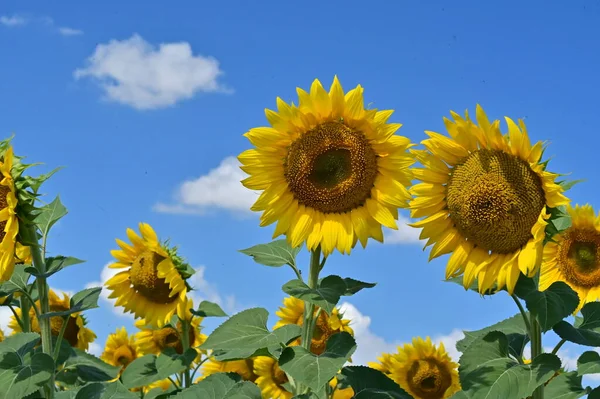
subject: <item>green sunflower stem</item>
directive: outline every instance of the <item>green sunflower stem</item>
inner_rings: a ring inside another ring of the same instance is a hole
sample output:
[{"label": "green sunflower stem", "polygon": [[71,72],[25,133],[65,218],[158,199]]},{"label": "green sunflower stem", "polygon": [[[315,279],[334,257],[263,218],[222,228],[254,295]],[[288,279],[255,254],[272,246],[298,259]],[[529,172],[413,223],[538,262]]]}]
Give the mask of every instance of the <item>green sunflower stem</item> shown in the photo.
[{"label": "green sunflower stem", "polygon": [[[532,361],[538,356],[543,353],[542,344],[542,334],[540,325],[538,321],[533,317],[530,318],[531,330],[531,359]],[[544,385],[539,386],[541,387],[536,388],[532,396],[532,399],[544,399]]]},{"label": "green sunflower stem", "polygon": [[[30,246],[34,266],[37,270],[39,275],[36,279],[40,304],[40,314],[44,315],[50,312],[49,303],[49,288],[46,280],[46,265],[39,245],[37,245],[37,232],[34,225],[27,227],[27,233],[31,242],[36,244]],[[54,356],[52,345],[52,335],[50,322],[50,318],[43,317],[38,320],[40,325],[43,352],[52,357]],[[46,395],[46,399],[53,399],[55,390],[54,373],[44,388]]]},{"label": "green sunflower stem", "polygon": [[30,302],[27,297],[22,295],[19,300],[21,312],[20,318],[15,316],[21,327],[23,332],[30,332],[31,330],[30,316],[29,314],[31,306],[32,306]]},{"label": "green sunflower stem", "polygon": [[[314,304],[304,301],[304,318],[301,335],[301,344],[306,350],[310,351],[314,328],[314,314],[315,308]],[[324,259],[321,263],[321,248],[319,245],[317,248],[311,251],[310,263],[308,281],[307,283],[309,287],[313,289],[317,287],[319,274],[324,265]],[[305,388],[299,383],[296,390],[297,395],[306,392]]]},{"label": "green sunflower stem", "polygon": [[[190,341],[189,337],[190,327],[190,321],[186,320],[181,320],[182,328],[182,335],[181,339],[183,350],[184,354],[190,347]],[[191,386],[191,372],[189,366],[184,373],[184,388],[187,388]]]},{"label": "green sunflower stem", "polygon": [[56,345],[54,349],[54,353],[53,357],[55,362],[57,361],[60,353],[60,349],[62,341],[64,337],[64,334],[68,325],[69,317],[70,316],[64,316],[62,326],[56,341]]}]

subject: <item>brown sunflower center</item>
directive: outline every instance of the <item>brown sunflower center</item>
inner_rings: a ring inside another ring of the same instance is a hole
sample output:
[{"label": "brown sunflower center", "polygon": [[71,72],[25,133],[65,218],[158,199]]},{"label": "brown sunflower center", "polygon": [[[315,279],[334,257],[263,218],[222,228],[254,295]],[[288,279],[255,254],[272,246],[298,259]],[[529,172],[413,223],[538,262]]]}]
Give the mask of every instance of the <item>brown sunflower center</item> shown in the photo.
[{"label": "brown sunflower center", "polygon": [[[76,347],[78,342],[78,334],[80,330],[79,326],[77,324],[76,317],[69,316],[67,320],[67,325],[63,337],[72,347]],[[51,331],[52,335],[57,337],[59,335],[64,323],[63,317],[59,316],[55,316],[50,318]],[[50,311],[56,312],[68,310],[68,308],[64,306],[60,305],[50,305]]]},{"label": "brown sunflower center", "polygon": [[558,266],[562,271],[568,281],[576,286],[590,288],[600,286],[600,233],[593,229],[574,229],[572,228],[564,234],[558,253]]},{"label": "brown sunflower center", "polygon": [[288,378],[284,371],[279,367],[277,363],[274,363],[273,366],[272,370],[273,374],[273,381],[277,384],[275,385],[281,386],[286,383],[288,382]]},{"label": "brown sunflower center", "polygon": [[540,177],[531,168],[528,163],[517,157],[499,150],[482,149],[472,153],[460,164],[455,166],[447,186],[447,204],[451,220],[462,235],[476,245],[488,251],[499,253],[510,253],[519,249],[531,239],[531,231],[545,205],[545,195]]},{"label": "brown sunflower center", "polygon": [[351,129],[340,122],[326,122],[305,133],[291,144],[284,166],[285,176],[291,191],[300,204],[310,207],[325,213],[343,213],[361,206],[369,197],[374,184],[377,173],[377,155],[362,132]]},{"label": "brown sunflower center", "polygon": [[321,355],[325,350],[327,341],[335,332],[330,328],[327,315],[322,312],[317,320],[315,327],[311,344],[311,352],[317,355]]},{"label": "brown sunflower center", "polygon": [[[5,209],[8,205],[7,199],[7,195],[10,191],[9,187],[2,185],[0,185],[0,210]],[[1,243],[5,236],[5,230],[7,222],[5,221],[1,221],[0,224],[0,241]]]},{"label": "brown sunflower center", "polygon": [[150,301],[159,304],[165,304],[174,302],[177,296],[170,297],[171,291],[168,284],[163,278],[159,278],[157,274],[157,267],[160,262],[166,258],[152,251],[146,251],[139,255],[134,261],[130,269],[130,280],[134,289]]},{"label": "brown sunflower center", "polygon": [[449,370],[434,359],[423,359],[414,361],[407,375],[407,382],[412,391],[421,399],[443,399],[447,390],[452,384],[452,378]]},{"label": "brown sunflower center", "polygon": [[[158,347],[162,350],[165,348],[170,347],[174,349],[177,353],[182,354],[183,352],[183,344],[180,338],[180,334],[175,328],[171,327],[165,327],[154,331],[154,339]],[[193,344],[195,336],[193,328],[190,328],[189,333],[189,339],[190,345]]]},{"label": "brown sunflower center", "polygon": [[125,367],[135,359],[135,353],[133,349],[128,345],[122,345],[114,352],[113,359],[114,364],[119,364]]}]

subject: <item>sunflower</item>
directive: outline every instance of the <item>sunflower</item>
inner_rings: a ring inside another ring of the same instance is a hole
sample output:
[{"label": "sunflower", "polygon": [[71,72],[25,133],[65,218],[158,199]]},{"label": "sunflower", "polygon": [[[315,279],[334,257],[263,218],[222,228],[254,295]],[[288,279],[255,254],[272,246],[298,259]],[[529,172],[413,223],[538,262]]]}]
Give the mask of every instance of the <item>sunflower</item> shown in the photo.
[{"label": "sunflower", "polygon": [[[141,331],[135,334],[135,339],[137,350],[142,354],[159,354],[165,349],[169,347],[174,349],[179,354],[183,354],[183,343],[181,339],[182,327],[180,320],[175,326],[169,325],[157,328],[145,325],[144,320],[139,320],[134,323]],[[201,345],[206,340],[207,336],[201,333],[201,329],[200,325],[202,318],[197,317],[192,320],[189,332],[189,337],[190,347],[195,348]],[[197,348],[198,356],[201,356],[201,351]]]},{"label": "sunflower", "polygon": [[5,337],[4,333],[2,329],[0,329],[0,342],[4,341]]},{"label": "sunflower", "polygon": [[[326,312],[320,312],[319,316],[316,320],[315,328],[311,345],[311,352],[317,355],[321,354],[325,351],[327,340],[333,335],[340,332],[347,332],[353,335],[354,333],[350,325],[350,320],[344,319],[340,314],[338,309],[334,308],[330,317]],[[286,297],[283,302],[284,306],[279,308],[276,314],[281,319],[275,324],[274,329],[290,324],[302,325],[304,321],[304,301],[294,297]],[[300,338],[289,344],[292,345],[300,345]]]},{"label": "sunflower", "polygon": [[259,356],[254,359],[254,373],[258,376],[255,382],[261,390],[263,398],[276,399],[291,399],[294,395],[286,390],[283,386],[289,382],[286,374],[279,366],[276,360],[270,357],[263,356]]},{"label": "sunflower", "polygon": [[413,157],[406,151],[411,145],[409,139],[394,134],[402,124],[386,122],[394,111],[366,110],[363,103],[363,89],[360,85],[345,94],[336,76],[328,94],[318,80],[314,80],[309,93],[297,87],[300,105],[288,104],[277,97],[278,112],[266,109],[266,116],[271,126],[250,129],[245,135],[256,148],[245,151],[238,158],[242,164],[241,169],[251,176],[241,181],[248,189],[263,191],[251,210],[262,211],[261,226],[266,226],[278,221],[272,238],[285,234],[289,243],[295,248],[305,241],[309,250],[316,249],[320,245],[325,256],[337,249],[342,253],[349,253],[359,239],[364,248],[370,237],[383,242],[382,225],[396,230],[399,207],[406,207],[410,196],[406,188],[411,182],[412,176],[408,168],[413,162]]},{"label": "sunflower", "polygon": [[19,228],[18,217],[16,211],[18,203],[16,195],[16,187],[11,173],[13,165],[14,156],[12,147],[8,147],[2,156],[0,163],[0,255],[0,281],[7,281],[11,276],[13,272],[15,263],[15,253]]},{"label": "sunflower", "polygon": [[461,389],[458,374],[458,364],[454,363],[445,350],[443,343],[436,347],[428,336],[425,341],[421,338],[414,338],[411,343],[398,348],[399,352],[388,357],[389,362],[386,366],[376,363],[369,363],[369,367],[380,370],[397,383],[408,393],[416,399],[445,399],[449,398]]},{"label": "sunflower", "polygon": [[154,382],[143,388],[145,394],[154,389],[157,388],[163,391],[164,392],[169,390],[174,387],[171,381],[167,378]]},{"label": "sunflower", "polygon": [[547,243],[544,248],[539,285],[541,291],[546,290],[553,282],[562,281],[569,285],[578,294],[580,301],[576,313],[587,303],[600,299],[600,216],[595,215],[593,208],[589,205],[577,206],[573,207],[567,205],[567,212],[571,217],[572,225],[566,230],[554,236],[552,241]]},{"label": "sunflower", "polygon": [[250,358],[241,360],[227,361],[222,362],[212,358],[202,365],[202,376],[199,377],[196,382],[200,381],[210,375],[217,373],[226,373],[233,372],[239,374],[242,378],[244,380],[252,382],[256,381],[257,376],[254,372],[254,358]]},{"label": "sunflower", "polygon": [[122,367],[121,372],[133,361],[140,356],[136,349],[135,341],[133,335],[129,336],[124,326],[119,329],[117,329],[115,333],[109,334],[106,341],[105,348],[100,358],[105,362],[113,366]]},{"label": "sunflower", "polygon": [[478,104],[476,114],[477,124],[452,112],[453,120],[444,119],[450,138],[434,132],[425,132],[430,137],[422,142],[427,150],[412,150],[423,167],[413,169],[414,176],[423,182],[411,187],[411,193],[416,196],[410,203],[411,216],[415,218],[426,217],[411,226],[422,228],[420,239],[428,239],[426,246],[433,245],[429,259],[451,252],[446,271],[447,278],[463,275],[463,285],[468,288],[477,279],[480,293],[486,292],[496,284],[498,290],[506,287],[511,295],[521,272],[530,277],[536,274],[542,261],[542,253],[549,208],[567,204],[569,200],[562,194],[563,188],[554,182],[557,175],[546,171],[540,160],[543,148],[542,142],[531,145],[524,123],[519,119],[519,125],[506,117],[509,132],[506,137],[501,134],[498,121],[490,123],[482,108]]},{"label": "sunflower", "polygon": [[186,296],[189,288],[183,274],[188,266],[183,261],[176,253],[175,249],[168,248],[159,242],[156,234],[150,225],[140,222],[139,227],[142,237],[138,236],[132,229],[127,228],[127,234],[132,246],[118,239],[116,241],[121,249],[110,252],[118,261],[110,265],[109,268],[125,269],[108,280],[105,285],[112,292],[108,298],[116,298],[115,306],[123,306],[125,311],[134,314],[136,318],[143,318],[147,324],[158,327],[168,324],[175,313],[185,314]]},{"label": "sunflower", "polygon": [[[96,334],[89,329],[85,327],[87,323],[83,316],[79,312],[69,315],[63,338],[73,347],[86,351],[91,343],[96,339]],[[51,288],[49,291],[49,307],[51,312],[58,312],[65,311],[70,309],[70,297],[64,292],[62,300]],[[61,330],[64,322],[62,316],[54,316],[50,318],[51,330],[52,335],[57,337]],[[33,308],[29,311],[32,332],[40,333],[40,328],[39,323]],[[9,322],[8,326],[12,329],[14,334],[22,331],[21,327],[13,314]],[[16,307],[15,311],[18,317],[21,318],[21,309]],[[35,304],[39,307],[39,300]]]},{"label": "sunflower", "polygon": [[351,387],[343,388],[339,387],[338,385],[338,381],[336,377],[334,377],[329,383],[329,384],[333,391],[332,399],[352,399],[354,396],[354,392],[352,388]]}]

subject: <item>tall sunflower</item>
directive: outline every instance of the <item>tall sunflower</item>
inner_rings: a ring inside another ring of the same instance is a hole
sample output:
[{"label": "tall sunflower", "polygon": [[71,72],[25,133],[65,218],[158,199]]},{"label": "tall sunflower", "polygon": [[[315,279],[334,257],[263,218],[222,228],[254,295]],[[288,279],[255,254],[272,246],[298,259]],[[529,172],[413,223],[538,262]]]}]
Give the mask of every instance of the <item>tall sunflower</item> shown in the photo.
[{"label": "tall sunflower", "polygon": [[[142,355],[151,354],[158,354],[168,347],[173,348],[179,354],[183,354],[183,343],[181,338],[182,330],[181,322],[179,321],[174,325],[167,325],[157,328],[145,325],[144,320],[137,320],[134,325],[141,330],[135,334],[135,340],[137,349]],[[203,344],[207,337],[206,335],[201,333],[201,329],[200,325],[202,318],[197,317],[192,320],[189,332],[189,337],[190,347],[194,348]],[[196,349],[200,357],[201,351]]]},{"label": "tall sunflower", "polygon": [[116,258],[117,262],[110,265],[109,268],[123,269],[104,284],[112,292],[108,298],[116,298],[115,306],[122,306],[126,312],[133,313],[136,318],[143,318],[146,324],[159,327],[169,323],[174,313],[183,314],[189,310],[184,308],[187,303],[186,296],[189,290],[186,280],[193,274],[193,270],[176,254],[176,249],[168,247],[164,244],[159,243],[157,235],[150,225],[140,222],[139,227],[142,237],[138,236],[132,229],[127,228],[127,235],[132,245],[126,243],[118,239],[116,241],[121,249],[111,251],[112,256]]},{"label": "tall sunflower", "polygon": [[567,207],[567,211],[571,218],[572,224],[570,228],[553,237],[553,242],[548,242],[544,248],[539,285],[540,290],[546,290],[553,282],[562,281],[569,285],[578,294],[580,301],[576,313],[587,303],[600,299],[600,215],[595,215],[593,208],[587,204],[583,206]]},{"label": "tall sunflower", "polygon": [[212,358],[202,365],[202,375],[198,378],[196,382],[202,380],[208,376],[217,373],[226,373],[233,372],[239,374],[243,380],[253,382],[257,380],[257,376],[254,372],[254,358],[250,358],[241,360],[227,361],[222,362]]},{"label": "tall sunflower", "polygon": [[497,284],[497,289],[507,288],[511,294],[521,272],[530,277],[536,274],[542,261],[542,251],[549,208],[567,204],[569,200],[562,194],[563,188],[554,182],[557,175],[546,171],[540,160],[543,148],[542,142],[531,145],[525,125],[520,119],[518,125],[507,117],[508,135],[502,136],[497,119],[491,124],[479,104],[476,113],[477,124],[452,112],[453,120],[444,119],[450,138],[434,132],[425,132],[430,137],[422,142],[426,150],[412,150],[423,167],[413,169],[414,176],[422,182],[411,187],[411,193],[416,196],[410,203],[411,216],[415,218],[426,217],[411,226],[422,228],[420,239],[428,239],[426,246],[433,244],[429,259],[451,252],[446,271],[447,278],[463,275],[463,285],[468,288],[477,278],[480,293],[485,292]]},{"label": "tall sunflower", "polygon": [[291,399],[294,395],[285,389],[285,385],[289,383],[287,375],[279,366],[276,360],[270,357],[264,356],[259,356],[254,359],[254,373],[258,376],[255,382],[261,390],[263,398],[276,399]]},{"label": "tall sunflower", "polygon": [[251,210],[262,211],[261,227],[277,222],[273,237],[284,234],[293,248],[305,242],[309,250],[316,249],[320,244],[325,257],[337,248],[342,253],[349,253],[358,240],[365,247],[369,237],[383,242],[382,225],[396,230],[397,208],[406,207],[410,195],[405,187],[411,184],[412,177],[408,168],[413,162],[412,156],[405,151],[411,146],[409,139],[394,134],[402,124],[386,122],[394,111],[388,110],[365,109],[363,101],[363,89],[360,85],[345,94],[336,76],[328,93],[317,79],[313,82],[309,93],[297,87],[300,105],[288,104],[277,97],[277,112],[266,109],[266,116],[271,126],[250,129],[245,135],[256,148],[245,151],[238,158],[242,164],[242,170],[251,175],[241,182],[249,189],[263,191]]},{"label": "tall sunflower", "polygon": [[[335,307],[330,317],[326,312],[321,312],[316,320],[315,328],[311,345],[311,352],[317,355],[321,354],[325,351],[327,340],[333,335],[340,332],[347,332],[353,335],[354,333],[350,325],[350,320],[345,319],[340,315],[339,310]],[[286,297],[283,302],[284,306],[279,308],[276,314],[281,319],[275,324],[274,329],[290,324],[302,325],[304,321],[304,301],[294,297]],[[300,338],[289,344],[292,345],[300,345]]]},{"label": "tall sunflower", "polygon": [[136,349],[134,335],[129,336],[124,326],[120,328],[116,330],[115,333],[111,333],[107,338],[104,350],[100,357],[103,361],[113,366],[122,367],[121,372],[133,361],[140,356],[140,355]]},{"label": "tall sunflower", "polygon": [[[80,312],[71,314],[68,318],[67,325],[63,337],[72,347],[87,351],[90,343],[96,339],[96,334],[86,327],[87,322]],[[64,292],[62,299],[51,289],[49,291],[49,307],[51,312],[58,312],[65,311],[70,309],[70,297]],[[54,316],[50,318],[51,330],[52,335],[57,337],[61,330],[64,322],[62,316]],[[32,332],[40,333],[40,328],[38,319],[33,308],[31,308],[29,313]],[[13,314],[9,322],[8,326],[12,329],[14,334],[22,331],[21,327]],[[16,308],[15,311],[19,319],[22,314],[20,308]],[[39,300],[35,302],[39,309]]]},{"label": "tall sunflower", "polygon": [[385,357],[387,364],[377,363],[369,363],[369,367],[379,370],[397,383],[408,393],[416,399],[445,399],[449,398],[461,389],[458,374],[458,364],[454,363],[445,350],[443,343],[436,347],[428,336],[425,341],[421,338],[413,338],[412,344],[406,344],[402,347],[398,347],[398,353]]},{"label": "tall sunflower", "polygon": [[8,147],[3,154],[0,155],[1,159],[0,164],[0,261],[0,281],[7,281],[11,276],[13,272],[15,263],[15,253],[19,228],[18,218],[16,209],[18,204],[15,183],[11,173],[12,172],[14,156],[12,147]]}]

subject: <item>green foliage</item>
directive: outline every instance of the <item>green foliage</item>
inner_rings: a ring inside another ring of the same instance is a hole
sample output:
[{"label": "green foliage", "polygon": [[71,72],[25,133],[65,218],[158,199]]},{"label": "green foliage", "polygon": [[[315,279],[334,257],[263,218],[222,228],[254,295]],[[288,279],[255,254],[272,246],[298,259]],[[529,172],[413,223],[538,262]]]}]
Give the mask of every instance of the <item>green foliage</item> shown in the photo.
[{"label": "green foliage", "polygon": [[223,351],[229,355],[220,356],[220,360],[229,360],[246,358],[260,354],[265,355],[273,355],[274,351],[302,334],[298,325],[286,325],[271,332],[267,327],[268,311],[262,308],[252,308],[243,311],[231,317],[214,330],[203,344],[198,348]]},{"label": "green foliage", "polygon": [[459,375],[462,388],[467,395],[476,398],[483,397],[491,399],[524,398],[531,395],[536,388],[549,380],[561,366],[560,358],[551,354],[542,354],[535,358],[530,365],[521,364],[509,356],[509,343],[505,334],[498,331],[492,331],[483,336],[477,337],[465,351],[460,359]]},{"label": "green foliage", "polygon": [[576,317],[575,326],[563,320],[556,324],[553,328],[554,332],[562,338],[568,341],[582,345],[589,346],[600,347],[600,302],[592,302],[586,304],[581,310],[582,318]]},{"label": "green foliage", "polygon": [[40,274],[38,270],[33,267],[29,267],[25,269],[30,274],[37,277],[41,276],[46,278],[51,276],[61,270],[69,266],[84,263],[85,261],[72,257],[56,256],[58,257],[50,257],[46,258],[46,273]]},{"label": "green foliage", "polygon": [[198,398],[207,399],[262,399],[260,390],[255,384],[245,381],[241,381],[241,377],[237,374],[233,373],[217,373],[209,376],[193,386],[184,390],[173,397],[173,399],[194,399]]},{"label": "green foliage", "polygon": [[546,236],[545,239],[545,243],[548,242],[553,241],[552,238],[557,234],[561,233],[570,227],[572,223],[571,218],[567,211],[566,206],[563,205],[558,207],[549,209],[550,213],[550,217],[547,224],[545,231]]},{"label": "green foliage", "polygon": [[127,388],[134,388],[146,386],[152,383],[168,377],[176,373],[180,373],[189,367],[197,355],[197,352],[191,348],[181,355],[177,354],[173,348],[167,348],[158,356],[150,354],[136,359],[128,365],[122,374],[121,378],[123,385]]},{"label": "green foliage", "polygon": [[341,295],[346,296],[351,296],[355,294],[363,289],[368,288],[372,288],[376,286],[376,283],[372,283],[364,282],[350,278],[343,278],[346,285],[346,291]]},{"label": "green foliage", "polygon": [[318,282],[316,288],[311,288],[302,281],[295,279],[290,281],[283,285],[282,290],[286,293],[292,296],[315,305],[323,309],[330,316],[341,296],[346,293],[347,289],[346,283],[340,276],[332,275],[324,278]]},{"label": "green foliage", "polygon": [[97,303],[99,298],[100,293],[102,289],[101,287],[96,287],[92,288],[85,289],[75,294],[70,300],[70,307],[68,310],[52,312],[49,312],[40,316],[40,319],[52,317],[57,316],[67,316],[69,315],[98,307]]},{"label": "green foliage", "polygon": [[119,381],[116,381],[111,383],[99,383],[97,382],[86,385],[76,390],[71,390],[57,393],[55,396],[56,399],[136,399],[140,398],[122,385]]},{"label": "green foliage", "polygon": [[0,285],[0,295],[5,296],[12,293],[19,292],[23,292],[27,290],[28,282],[30,275],[26,270],[26,267],[23,265],[16,265],[10,279],[1,284]]},{"label": "green foliage", "polygon": [[51,228],[54,224],[68,213],[67,209],[64,206],[61,202],[58,195],[53,202],[41,208],[39,214],[35,217],[34,222],[38,227],[42,233],[43,237],[47,237],[49,232]]},{"label": "green foliage", "polygon": [[522,315],[519,313],[514,316],[488,327],[474,331],[463,331],[465,337],[457,342],[456,347],[459,351],[464,353],[475,340],[484,336],[491,331],[498,331],[504,333],[507,338],[509,345],[509,353],[514,357],[518,359],[522,357],[523,351],[526,345],[529,341],[528,332],[523,319]]},{"label": "green foliage", "polygon": [[292,248],[285,239],[280,239],[267,244],[261,244],[239,251],[242,253],[252,257],[254,261],[265,266],[276,267],[280,267],[286,265],[296,268],[296,264],[295,260],[302,247]]},{"label": "green foliage", "polygon": [[582,377],[578,376],[576,372],[570,372],[566,373],[562,373],[555,377],[550,381],[545,389],[545,397],[555,399],[578,399],[587,393],[587,391],[582,385]]},{"label": "green foliage", "polygon": [[577,365],[577,374],[581,376],[587,374],[591,374],[600,373],[600,354],[595,351],[586,351],[578,358]]},{"label": "green foliage", "polygon": [[24,397],[40,389],[52,376],[54,372],[54,362],[51,356],[43,353],[34,353],[33,348],[40,342],[40,336],[35,333],[21,333],[9,337],[0,343],[0,388],[0,399],[11,399]]},{"label": "green foliage", "polygon": [[569,287],[565,282],[555,282],[546,290],[541,292],[537,291],[532,292],[524,297],[528,309],[538,321],[544,333],[549,330],[564,318],[572,314],[579,304],[579,298],[576,292]]},{"label": "green foliage", "polygon": [[228,316],[221,308],[218,304],[204,300],[199,305],[198,310],[191,310],[191,313],[197,316],[202,317],[226,317]]},{"label": "green foliage", "polygon": [[119,372],[120,368],[108,364],[96,357],[77,348],[72,348],[72,355],[65,360],[64,367],[65,370],[71,370],[75,371],[80,379],[85,382],[95,382],[108,381],[116,378]]},{"label": "green foliage", "polygon": [[356,349],[356,343],[353,337],[347,332],[341,332],[331,336],[327,342],[325,352],[320,355],[316,355],[310,352],[303,347],[297,346],[285,348],[282,353],[279,359],[279,364],[282,370],[289,374],[294,380],[303,384],[309,387],[314,391],[318,391],[333,378],[351,356]]},{"label": "green foliage", "polygon": [[343,368],[338,379],[351,387],[355,394],[354,398],[363,399],[408,399],[413,398],[408,394],[402,388],[384,374],[378,370],[363,366],[349,366]]}]

